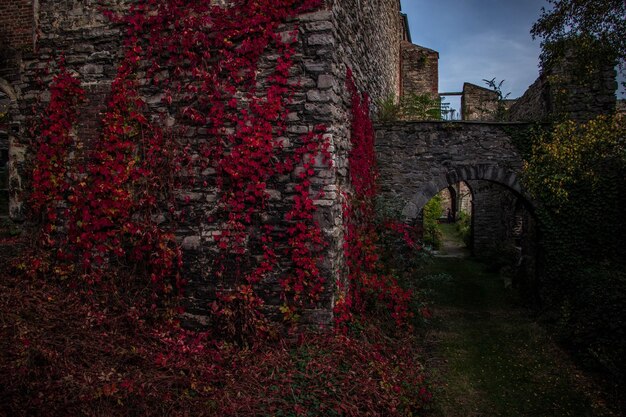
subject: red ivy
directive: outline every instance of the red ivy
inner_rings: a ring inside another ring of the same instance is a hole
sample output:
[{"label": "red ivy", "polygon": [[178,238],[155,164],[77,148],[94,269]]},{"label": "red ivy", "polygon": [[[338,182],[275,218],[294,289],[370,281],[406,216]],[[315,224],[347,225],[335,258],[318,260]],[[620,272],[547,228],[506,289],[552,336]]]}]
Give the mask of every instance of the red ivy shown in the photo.
[{"label": "red ivy", "polygon": [[[42,135],[41,157],[35,172],[35,207],[54,207],[45,198],[54,198],[64,210],[65,241],[57,243],[60,260],[79,267],[79,273],[88,284],[101,283],[114,265],[133,272],[135,278],[152,281],[158,293],[181,289],[183,281],[180,277],[181,255],[173,235],[177,221],[184,221],[185,211],[175,206],[174,195],[183,189],[214,184],[218,191],[217,209],[207,221],[221,231],[214,239],[219,252],[212,268],[214,280],[226,276],[235,283],[236,291],[218,296],[221,302],[241,303],[256,311],[264,304],[255,291],[256,285],[270,276],[279,279],[286,315],[291,318],[297,309],[317,304],[326,284],[318,265],[320,251],[325,244],[314,216],[316,209],[313,201],[321,196],[311,190],[311,179],[316,173],[316,161],[329,159],[323,125],[286,147],[280,138],[285,135],[288,107],[299,84],[289,83],[297,31],[282,34],[279,27],[288,19],[319,6],[320,0],[254,1],[234,1],[224,8],[199,0],[144,0],[134,3],[125,16],[105,12],[112,19],[126,25],[125,54],[112,87],[101,135],[84,157],[85,163],[61,172],[47,161],[66,160],[72,124],[76,121],[76,105],[80,104],[79,81],[62,72],[52,88],[55,100]],[[262,214],[269,208],[269,188],[286,175],[297,177],[292,206],[280,221],[286,226],[276,229]],[[140,92],[144,81],[161,89],[164,114],[151,113]],[[277,56],[272,72],[259,79],[260,58],[270,51]],[[171,139],[203,131],[206,138],[199,146]],[[166,131],[159,128],[170,111],[175,117],[178,130]],[[53,220],[56,211],[49,209],[45,214]],[[67,177],[73,179],[66,184],[58,179]],[[213,311],[228,312],[227,306]],[[210,169],[216,176],[202,174]]]},{"label": "red ivy", "polygon": [[347,87],[352,99],[351,149],[349,155],[350,177],[354,192],[350,197],[346,196],[343,212],[345,228],[344,254],[349,271],[347,284],[339,283],[340,296],[335,306],[335,323],[339,329],[345,331],[347,323],[352,320],[354,313],[363,314],[368,302],[381,303],[387,308],[397,325],[404,325],[413,314],[408,307],[413,293],[400,287],[395,277],[381,274],[378,241],[378,234],[374,218],[374,202],[377,192],[376,184],[378,176],[374,147],[374,130],[369,114],[369,95],[359,93],[353,79],[352,72],[347,70]]}]

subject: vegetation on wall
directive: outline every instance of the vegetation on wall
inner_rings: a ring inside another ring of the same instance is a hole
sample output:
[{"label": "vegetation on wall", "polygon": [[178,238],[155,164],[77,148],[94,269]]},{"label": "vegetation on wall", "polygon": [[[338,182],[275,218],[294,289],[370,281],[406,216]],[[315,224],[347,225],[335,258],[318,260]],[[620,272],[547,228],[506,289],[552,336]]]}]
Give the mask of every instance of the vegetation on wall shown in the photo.
[{"label": "vegetation on wall", "polygon": [[351,321],[357,320],[367,311],[375,310],[379,316],[389,314],[398,326],[406,326],[415,313],[409,308],[415,294],[409,289],[402,288],[396,276],[386,274],[380,258],[382,250],[380,246],[381,227],[387,233],[397,233],[403,240],[407,246],[416,252],[421,249],[414,240],[414,233],[403,223],[389,219],[377,222],[376,213],[377,180],[378,174],[374,150],[374,132],[370,115],[369,96],[359,93],[349,70],[347,79],[348,87],[352,97],[352,123],[351,138],[352,148],[349,155],[350,167],[350,177],[354,192],[351,196],[347,196],[343,214],[346,227],[344,254],[349,271],[347,283],[338,282],[342,292],[335,306],[335,319],[338,326],[346,331]]},{"label": "vegetation on wall", "polygon": [[394,95],[390,95],[383,99],[376,102],[377,110],[378,108],[377,120],[381,122],[391,122],[397,120],[419,121],[434,120],[441,120],[441,99],[432,97],[430,94],[423,94],[411,93],[403,95],[398,101]]},{"label": "vegetation on wall", "polygon": [[[90,148],[75,132],[84,95],[80,82],[61,62],[52,70],[51,99],[44,108],[42,122],[32,131],[36,147],[33,176],[32,213],[40,228],[37,244],[26,248],[12,265],[0,257],[6,275],[0,283],[0,374],[6,376],[0,384],[0,415],[307,415],[311,416],[416,415],[431,398],[409,329],[411,291],[399,286],[394,276],[381,274],[372,202],[376,192],[373,165],[373,138],[368,99],[349,81],[353,115],[350,164],[354,198],[346,198],[344,213],[347,229],[345,252],[351,275],[336,306],[337,331],[280,335],[293,329],[273,325],[262,313],[262,299],[256,288],[262,280],[277,280],[284,322],[297,325],[299,311],[318,306],[322,293],[336,284],[325,280],[320,271],[320,252],[325,244],[312,201],[320,196],[311,182],[320,164],[328,164],[328,146],[321,125],[285,144],[287,108],[300,85],[291,82],[297,32],[280,33],[284,23],[319,6],[319,1],[233,1],[223,8],[202,0],[142,0],[133,3],[126,15],[109,17],[126,28],[123,57],[113,83],[101,134]],[[205,222],[215,226],[215,258],[209,275],[215,284],[232,283],[231,291],[218,292],[203,330],[189,330],[180,324],[186,280],[183,259],[174,231],[188,220],[191,190],[215,188],[218,196]],[[261,214],[269,205],[269,187],[284,176],[295,179],[291,198],[273,223]],[[164,110],[151,111],[142,97],[142,87],[160,91]],[[189,143],[186,129],[203,130],[208,138],[205,144]],[[391,338],[381,330],[371,313],[378,314],[398,332]],[[409,230],[391,222],[388,229],[413,246]],[[258,71],[262,55],[272,53],[271,70]],[[162,128],[167,117],[174,117],[179,130]]]},{"label": "vegetation on wall", "polygon": [[580,58],[581,70],[591,56],[600,57],[606,55],[617,58],[622,70],[626,61],[626,5],[623,0],[548,0],[552,8],[542,10],[542,15],[533,26],[531,32],[533,36],[542,38],[542,48],[541,61],[543,69],[549,67],[551,62],[563,56],[566,51],[567,42],[573,42],[576,53]]},{"label": "vegetation on wall", "polygon": [[502,121],[506,120],[507,112],[505,101],[511,92],[504,94],[502,90],[502,86],[506,80],[503,80],[497,82],[495,77],[491,79],[483,79],[483,80],[489,88],[496,92],[497,98],[497,105],[494,117],[496,121]]},{"label": "vegetation on wall", "polygon": [[538,213],[543,233],[542,241],[544,274],[541,291],[544,303],[551,312],[558,332],[562,339],[591,364],[601,367],[623,383],[626,373],[623,358],[626,353],[626,316],[623,307],[626,303],[626,276],[624,272],[626,253],[623,243],[626,226],[623,208],[626,203],[626,125],[622,116],[601,116],[582,125],[571,121],[555,125],[552,131],[538,136],[532,150],[532,156],[525,166],[524,184],[541,203]]},{"label": "vegetation on wall", "polygon": [[464,211],[460,211],[457,215],[456,220],[455,227],[458,234],[466,246],[467,247],[471,247],[471,215]]}]

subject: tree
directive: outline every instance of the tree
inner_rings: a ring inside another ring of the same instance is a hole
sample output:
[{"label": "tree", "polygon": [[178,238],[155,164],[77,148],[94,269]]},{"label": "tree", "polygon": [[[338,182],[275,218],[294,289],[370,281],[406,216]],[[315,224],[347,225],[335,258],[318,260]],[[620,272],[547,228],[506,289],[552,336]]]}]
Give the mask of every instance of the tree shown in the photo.
[{"label": "tree", "polygon": [[495,119],[498,121],[503,121],[505,118],[507,110],[506,108],[505,101],[511,93],[509,92],[504,94],[502,90],[502,86],[505,81],[504,79],[499,82],[497,82],[495,77],[489,80],[487,79],[483,79],[487,86],[494,91],[497,95],[497,107],[495,115]]},{"label": "tree", "polygon": [[532,27],[531,32],[533,38],[542,37],[542,67],[563,50],[552,46],[562,44],[562,41],[570,39],[587,39],[576,47],[592,46],[588,39],[594,39],[604,45],[612,52],[620,65],[620,70],[625,71],[624,65],[626,57],[626,2],[622,0],[547,0],[553,6],[549,11],[542,7],[542,15]]}]

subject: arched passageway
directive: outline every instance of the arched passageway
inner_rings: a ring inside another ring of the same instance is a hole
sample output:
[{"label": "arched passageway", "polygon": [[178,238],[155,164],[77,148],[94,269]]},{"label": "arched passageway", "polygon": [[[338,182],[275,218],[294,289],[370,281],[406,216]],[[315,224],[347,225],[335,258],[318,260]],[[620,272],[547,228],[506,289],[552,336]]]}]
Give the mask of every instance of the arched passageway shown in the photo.
[{"label": "arched passageway", "polygon": [[508,264],[512,264],[530,276],[527,280],[534,281],[534,264],[536,248],[537,227],[534,217],[535,202],[525,191],[519,178],[523,164],[522,158],[510,135],[513,129],[525,129],[527,125],[494,123],[405,122],[377,126],[376,147],[378,162],[381,174],[380,182],[382,191],[387,199],[399,201],[403,208],[402,214],[407,222],[419,221],[425,204],[443,190],[447,207],[442,208],[445,219],[449,207],[452,221],[460,214],[459,206],[463,204],[471,220],[471,234],[470,244],[473,254],[478,257],[506,259]]}]

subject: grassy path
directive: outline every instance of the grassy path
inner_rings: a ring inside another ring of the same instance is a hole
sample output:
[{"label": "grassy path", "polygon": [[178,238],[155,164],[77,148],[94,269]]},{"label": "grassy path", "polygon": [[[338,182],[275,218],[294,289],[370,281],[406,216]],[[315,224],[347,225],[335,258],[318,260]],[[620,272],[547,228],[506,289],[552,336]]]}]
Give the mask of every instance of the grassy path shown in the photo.
[{"label": "grassy path", "polygon": [[434,379],[441,382],[435,392],[435,416],[456,417],[535,416],[539,417],[560,416],[613,416],[599,398],[595,387],[570,362],[567,357],[550,339],[542,327],[537,324],[523,307],[511,289],[505,289],[502,280],[497,273],[489,272],[484,265],[468,258],[448,257],[437,257],[428,268],[428,274],[441,274],[438,279],[429,280],[434,302],[432,325],[426,336],[431,351],[426,368],[435,370]]}]

